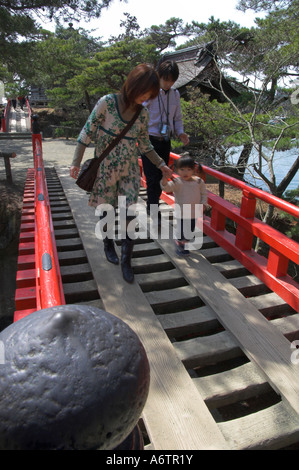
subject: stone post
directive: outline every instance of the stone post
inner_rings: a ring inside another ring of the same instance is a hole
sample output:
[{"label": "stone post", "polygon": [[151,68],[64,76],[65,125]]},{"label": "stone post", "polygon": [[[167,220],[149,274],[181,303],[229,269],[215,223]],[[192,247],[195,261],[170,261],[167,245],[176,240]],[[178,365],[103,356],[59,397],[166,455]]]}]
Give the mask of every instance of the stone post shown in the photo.
[{"label": "stone post", "polygon": [[143,449],[143,443],[137,425],[148,395],[149,385],[149,365],[145,351],[139,339],[126,323],[105,311],[86,305],[64,305],[34,312],[12,324],[0,333],[0,343],[2,347],[2,359],[0,366],[0,449],[21,450],[57,450],[114,450]]}]

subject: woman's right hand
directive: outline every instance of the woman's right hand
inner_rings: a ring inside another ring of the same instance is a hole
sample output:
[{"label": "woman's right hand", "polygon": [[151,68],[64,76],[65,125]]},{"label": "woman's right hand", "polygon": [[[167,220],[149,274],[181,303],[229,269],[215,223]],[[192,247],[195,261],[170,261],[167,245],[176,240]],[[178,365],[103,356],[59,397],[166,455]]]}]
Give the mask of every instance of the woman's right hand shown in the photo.
[{"label": "woman's right hand", "polygon": [[163,177],[166,178],[171,179],[172,177],[172,173],[173,173],[171,169],[167,166],[165,165],[160,168],[160,169],[162,172]]},{"label": "woman's right hand", "polygon": [[75,179],[77,179],[77,176],[78,178],[80,168],[76,166],[71,166],[70,169],[70,176]]}]

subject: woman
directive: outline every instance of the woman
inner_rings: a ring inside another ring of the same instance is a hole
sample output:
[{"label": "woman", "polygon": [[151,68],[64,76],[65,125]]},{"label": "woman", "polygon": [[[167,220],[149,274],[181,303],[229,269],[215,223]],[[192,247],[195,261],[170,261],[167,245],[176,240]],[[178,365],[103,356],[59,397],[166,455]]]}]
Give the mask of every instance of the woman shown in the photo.
[{"label": "woman", "polygon": [[[101,98],[95,106],[79,136],[70,172],[72,178],[77,178],[85,149],[91,142],[92,137],[96,132],[95,141],[95,156],[99,157],[108,145],[132,118],[138,108],[144,102],[157,96],[160,88],[159,77],[151,65],[145,64],[140,64],[132,70],[122,88],[120,93],[107,95]],[[148,131],[148,111],[143,106],[136,121],[126,135],[100,164],[95,183],[89,199],[89,205],[95,207],[101,204],[108,204],[116,208],[119,196],[126,196],[126,208],[137,203],[140,185],[140,173],[138,160],[139,152],[146,155],[149,160],[157,167],[161,169],[163,176],[171,177],[172,173],[165,163],[154,150],[149,140]],[[123,276],[126,281],[131,283],[135,279],[131,265],[131,260],[134,242],[127,234],[121,244],[121,264]],[[104,250],[108,261],[115,264],[119,263],[113,240],[106,235],[104,239]]]}]

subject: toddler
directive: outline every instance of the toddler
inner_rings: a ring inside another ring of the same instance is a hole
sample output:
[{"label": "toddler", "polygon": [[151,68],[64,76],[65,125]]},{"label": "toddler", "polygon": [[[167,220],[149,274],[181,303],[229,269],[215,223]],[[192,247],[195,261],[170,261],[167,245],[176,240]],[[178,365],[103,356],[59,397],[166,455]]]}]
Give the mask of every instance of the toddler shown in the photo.
[{"label": "toddler", "polygon": [[178,237],[176,241],[177,247],[176,251],[178,255],[188,255],[190,251],[185,249],[185,243],[191,240],[187,237],[190,233],[189,228],[193,234],[196,225],[198,210],[198,206],[202,203],[204,211],[207,207],[207,193],[204,181],[200,178],[194,175],[195,169],[195,162],[191,156],[181,156],[177,162],[176,167],[176,171],[179,176],[173,180],[168,181],[167,177],[163,177],[161,181],[161,186],[162,190],[168,193],[174,192],[175,199],[176,215]]}]

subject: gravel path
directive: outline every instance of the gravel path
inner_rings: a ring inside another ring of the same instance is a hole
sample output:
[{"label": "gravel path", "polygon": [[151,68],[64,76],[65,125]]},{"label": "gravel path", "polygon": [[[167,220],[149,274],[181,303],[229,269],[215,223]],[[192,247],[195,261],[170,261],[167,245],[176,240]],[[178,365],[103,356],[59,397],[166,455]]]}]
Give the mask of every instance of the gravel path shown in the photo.
[{"label": "gravel path", "polygon": [[[15,159],[11,159],[11,164],[13,183],[21,187],[25,184],[27,169],[29,168],[33,168],[33,152],[31,139],[4,139],[0,139],[0,151],[5,152],[16,152],[17,156]],[[64,167],[66,166],[70,166],[73,156],[76,144],[76,140],[56,139],[47,138],[42,141],[43,158],[45,167],[58,166]],[[93,157],[93,146],[89,146],[85,152],[84,159],[91,158]],[[4,162],[0,169],[0,182],[5,179],[5,173]]]}]

